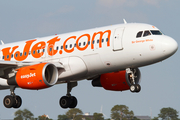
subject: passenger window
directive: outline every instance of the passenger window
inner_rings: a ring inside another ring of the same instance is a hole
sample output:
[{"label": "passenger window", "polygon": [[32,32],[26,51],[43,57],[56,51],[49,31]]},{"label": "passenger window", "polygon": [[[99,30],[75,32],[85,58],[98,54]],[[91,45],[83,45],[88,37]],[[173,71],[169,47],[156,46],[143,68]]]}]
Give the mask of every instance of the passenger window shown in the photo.
[{"label": "passenger window", "polygon": [[145,31],[143,37],[151,35],[150,31]]},{"label": "passenger window", "polygon": [[60,48],[57,46],[56,49],[57,50]]},{"label": "passenger window", "polygon": [[3,56],[3,60],[5,57],[6,56]]},{"label": "passenger window", "polygon": [[63,46],[61,46],[61,49],[63,49]]},{"label": "passenger window", "polygon": [[102,44],[104,41],[104,39],[102,39]]},{"label": "passenger window", "polygon": [[97,40],[97,43],[99,43],[99,40]]},{"label": "passenger window", "polygon": [[74,47],[76,47],[76,43],[75,42]]},{"label": "passenger window", "polygon": [[13,54],[12,53],[11,58],[13,58]]},{"label": "passenger window", "polygon": [[81,43],[79,43],[79,46],[81,46]]},{"label": "passenger window", "polygon": [[31,55],[31,51],[29,51],[29,55]]},{"label": "passenger window", "polygon": [[26,52],[24,54],[26,57]]},{"label": "passenger window", "polygon": [[106,42],[108,42],[108,38],[106,38]]},{"label": "passenger window", "polygon": [[39,53],[40,53],[40,50],[36,51]]},{"label": "passenger window", "polygon": [[83,44],[85,47],[86,43],[86,42],[84,42]]},{"label": "passenger window", "polygon": [[70,44],[70,48],[72,48],[72,44]]},{"label": "passenger window", "polygon": [[138,31],[136,38],[141,37],[143,32],[144,31],[140,31],[139,33]]},{"label": "passenger window", "polygon": [[66,46],[66,50],[68,48],[67,44]]},{"label": "passenger window", "polygon": [[7,60],[9,57],[9,55],[7,55]]},{"label": "passenger window", "polygon": [[88,41],[88,45],[90,45],[90,41]]},{"label": "passenger window", "polygon": [[22,53],[20,53],[20,56],[22,56]]},{"label": "passenger window", "polygon": [[94,45],[94,41],[93,39],[93,43]]}]

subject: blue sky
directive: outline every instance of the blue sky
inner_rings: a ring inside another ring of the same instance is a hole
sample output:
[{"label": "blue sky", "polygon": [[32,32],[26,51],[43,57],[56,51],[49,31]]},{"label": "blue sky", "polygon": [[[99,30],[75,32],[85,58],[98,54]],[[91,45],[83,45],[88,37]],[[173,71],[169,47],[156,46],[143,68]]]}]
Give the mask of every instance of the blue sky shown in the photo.
[{"label": "blue sky", "polygon": [[[79,0],[74,1],[70,0],[63,1],[57,0],[36,0],[31,1],[23,0],[10,1],[0,0],[0,39],[7,43],[51,35],[86,29],[116,24],[123,23],[123,18],[125,18],[127,22],[146,23],[154,25],[160,29],[163,33],[172,37],[180,44],[179,36],[180,20],[179,13],[180,15],[180,0],[169,1],[171,0],[94,0],[89,1]],[[71,94],[77,97],[78,101],[77,109],[78,107],[85,113],[89,111],[91,115],[95,112],[100,112],[101,106],[103,106],[103,112],[107,117],[110,117],[110,111],[113,106],[122,104],[128,106],[129,110],[133,110],[136,115],[146,115],[150,116],[152,110],[152,116],[155,117],[160,113],[160,109],[164,107],[171,107],[180,112],[180,105],[179,86],[180,82],[179,73],[180,63],[179,65],[180,54],[178,49],[175,55],[162,62],[153,65],[140,68],[142,76],[141,85],[142,89],[140,93],[134,94],[129,91],[119,92],[107,91],[102,88],[93,88],[91,85],[91,81],[86,80],[78,82],[78,86],[74,88]],[[59,114],[64,114],[68,109],[65,110],[59,107],[59,101],[60,97],[66,94],[66,84],[62,84],[60,85],[56,85],[50,88],[44,90],[34,91],[20,89],[16,89],[16,94],[22,96],[23,103],[20,109],[28,108],[36,117],[47,113],[51,118],[56,119]],[[14,118],[14,113],[17,109],[6,109],[3,105],[3,99],[6,95],[10,94],[9,90],[0,91],[0,119],[7,119]]]}]

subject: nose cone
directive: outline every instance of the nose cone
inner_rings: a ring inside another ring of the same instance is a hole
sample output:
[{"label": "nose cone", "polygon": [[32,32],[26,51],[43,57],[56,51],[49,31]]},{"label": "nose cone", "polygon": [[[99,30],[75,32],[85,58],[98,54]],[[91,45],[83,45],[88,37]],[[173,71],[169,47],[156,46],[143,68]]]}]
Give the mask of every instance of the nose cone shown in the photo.
[{"label": "nose cone", "polygon": [[167,56],[165,57],[170,57],[172,55],[176,52],[178,48],[178,44],[177,43],[173,38],[166,36],[165,39],[163,39],[162,45],[163,49],[163,53]]}]

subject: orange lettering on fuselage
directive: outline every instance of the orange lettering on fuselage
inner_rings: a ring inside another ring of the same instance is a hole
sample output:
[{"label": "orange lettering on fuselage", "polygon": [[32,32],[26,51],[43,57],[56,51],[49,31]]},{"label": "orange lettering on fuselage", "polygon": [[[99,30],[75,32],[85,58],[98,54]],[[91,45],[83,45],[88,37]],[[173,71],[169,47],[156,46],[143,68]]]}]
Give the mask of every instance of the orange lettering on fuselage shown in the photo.
[{"label": "orange lettering on fuselage", "polygon": [[59,51],[54,49],[55,42],[56,42],[60,41],[60,37],[59,39],[58,36],[48,41],[47,43],[49,43],[48,46],[47,51],[50,56],[56,55],[55,54]]},{"label": "orange lettering on fuselage", "polygon": [[21,61],[25,60],[28,56],[30,49],[31,46],[34,41],[37,41],[35,40],[29,40],[31,41],[26,41],[26,44],[24,48],[23,53],[19,52],[21,51],[16,51],[14,55],[14,57],[17,61]]},{"label": "orange lettering on fuselage", "polygon": [[[46,45],[46,43],[42,41],[43,42],[39,42],[34,45],[31,50],[31,53],[34,58],[40,58],[42,55],[43,57],[44,51],[42,51],[45,47]],[[41,50],[41,53],[40,51]],[[38,53],[38,51],[39,51],[39,52]]]},{"label": "orange lettering on fuselage", "polygon": [[94,41],[97,34],[100,34],[99,41],[99,48],[103,47],[102,46],[102,38],[105,33],[108,33],[108,38],[107,36],[108,41],[107,42],[107,46],[110,46],[110,40],[111,30],[107,30],[103,32],[102,31],[96,32],[98,33],[95,32],[92,37],[91,45],[91,49],[94,49],[94,46],[93,41]]},{"label": "orange lettering on fuselage", "polygon": [[[88,43],[90,40],[90,35],[88,34],[84,34],[82,35],[78,38],[76,42],[76,46],[78,50],[83,51],[86,49],[87,49],[88,45]],[[86,37],[85,36],[88,38],[87,41],[86,45],[84,47],[80,47],[79,45],[79,41],[82,37]]]},{"label": "orange lettering on fuselage", "polygon": [[[68,40],[72,39],[76,39],[76,36],[72,36],[68,38],[67,38],[63,44],[64,51],[68,53],[70,53],[74,51],[74,47],[71,47],[73,48],[69,50],[66,48],[66,44]],[[60,54],[62,54],[61,52]]]},{"label": "orange lettering on fuselage", "polygon": [[10,61],[11,59],[11,55],[12,57],[14,50],[15,52],[15,48],[16,49],[20,46],[14,46],[12,49],[11,53],[10,51],[11,47],[8,47],[1,50],[3,52],[4,60],[6,61]]},{"label": "orange lettering on fuselage", "polygon": [[[57,55],[58,49],[53,48],[55,47],[55,43],[60,41],[61,38],[60,38],[57,36],[47,41],[47,48],[46,46],[46,42],[42,41],[38,42],[32,46],[33,42],[37,41],[35,40],[37,39],[26,41],[23,52],[17,51],[14,53],[14,52],[19,46],[10,47],[4,48],[1,50],[5,61],[10,61],[13,55],[14,54],[14,59],[18,61],[22,61],[26,59],[28,56],[30,51],[32,55],[32,57],[37,58],[39,58],[43,56],[45,51],[44,52],[45,47],[49,56],[54,56],[56,53]],[[75,48],[74,44],[71,44],[70,50],[66,48],[68,40],[75,40],[75,42],[77,50],[82,51],[86,50],[91,42],[91,49],[94,49],[94,39],[99,40],[99,48],[103,47],[102,46],[102,39],[105,33],[106,35],[107,33],[107,46],[110,46],[110,42],[111,30],[105,30],[107,31],[102,32],[104,31],[94,32],[92,35],[92,39],[90,34],[83,34],[78,37],[76,36],[71,36],[66,39],[63,43],[63,49],[59,50],[59,54],[62,54],[64,49],[64,52],[68,53],[72,53],[73,52]],[[81,46],[79,44],[81,40],[85,40],[88,41],[81,44],[85,44]],[[98,35],[99,39],[97,37]],[[10,49],[12,48],[12,50]],[[31,47],[31,51],[30,49]],[[11,53],[10,51],[11,50]]]}]

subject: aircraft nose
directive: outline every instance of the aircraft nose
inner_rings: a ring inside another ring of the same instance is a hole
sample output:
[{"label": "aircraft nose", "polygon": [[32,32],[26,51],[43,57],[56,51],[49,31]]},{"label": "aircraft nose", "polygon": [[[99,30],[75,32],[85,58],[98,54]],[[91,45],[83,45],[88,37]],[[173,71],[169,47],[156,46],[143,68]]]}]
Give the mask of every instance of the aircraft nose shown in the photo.
[{"label": "aircraft nose", "polygon": [[168,57],[172,55],[176,52],[178,48],[178,44],[177,43],[173,38],[166,36],[166,40],[165,38],[162,43],[163,49],[163,53],[165,53]]}]

